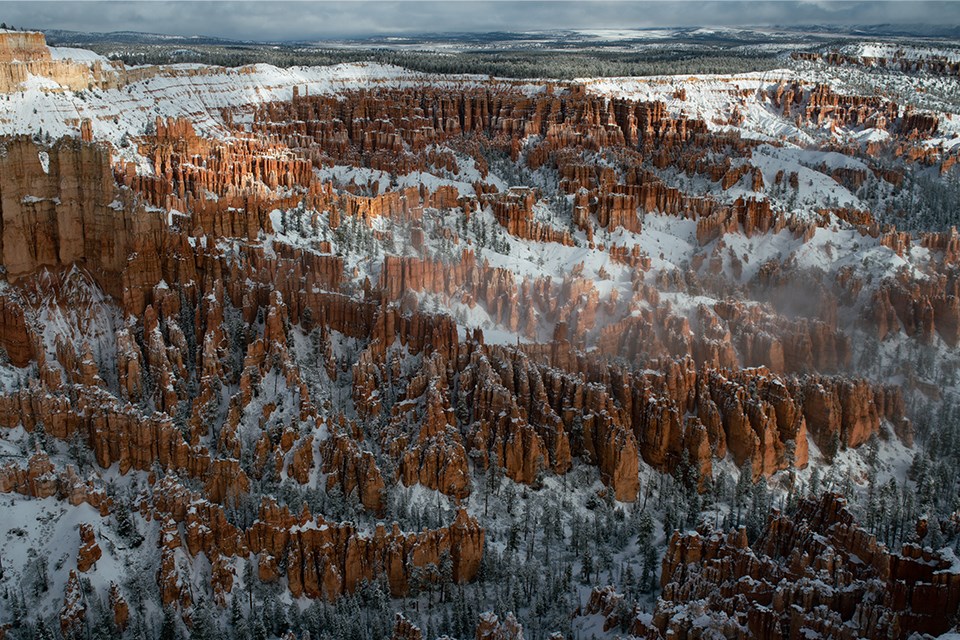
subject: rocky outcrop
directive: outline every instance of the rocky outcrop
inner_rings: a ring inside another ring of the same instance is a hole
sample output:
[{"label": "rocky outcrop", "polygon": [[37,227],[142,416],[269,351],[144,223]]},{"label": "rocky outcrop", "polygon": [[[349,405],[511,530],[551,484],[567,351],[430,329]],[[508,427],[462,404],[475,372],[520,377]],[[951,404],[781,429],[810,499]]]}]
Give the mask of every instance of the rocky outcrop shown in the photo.
[{"label": "rocky outcrop", "polygon": [[71,638],[83,633],[83,628],[87,607],[79,576],[75,570],[71,570],[65,586],[63,604],[59,612],[59,617],[61,632],[64,637]]},{"label": "rocky outcrop", "polygon": [[395,622],[392,634],[390,640],[423,640],[422,632],[418,627],[408,620],[402,614],[396,613]]},{"label": "rocky outcrop", "polygon": [[598,615],[604,617],[603,631],[606,632],[619,626],[621,622],[619,609],[624,599],[623,594],[618,594],[611,585],[604,588],[596,587],[592,590],[588,601],[581,613],[583,616]]},{"label": "rocky outcrop", "polygon": [[182,575],[178,562],[177,550],[182,546],[176,523],[173,519],[165,520],[161,529],[159,542],[161,547],[160,564],[157,581],[163,606],[177,605],[184,609],[190,608],[192,602],[191,590],[186,576]]},{"label": "rocky outcrop", "polygon": [[90,570],[102,556],[102,552],[95,538],[93,527],[83,522],[80,526],[80,545],[77,558],[77,567],[80,572],[86,572]]},{"label": "rocky outcrop", "polygon": [[[483,530],[461,510],[454,523],[443,529],[415,534],[402,534],[396,526],[390,531],[380,524],[371,537],[361,536],[349,524],[334,526],[320,521],[316,527],[301,527],[290,533],[287,572],[289,587],[294,597],[333,598],[344,592],[352,592],[362,579],[371,580],[376,575],[385,575],[394,596],[408,593],[410,569],[430,564],[439,565],[443,556],[449,555],[452,563],[454,581],[461,582],[471,581],[478,571],[483,545]],[[251,550],[258,552],[269,551],[272,545],[260,546],[265,529],[255,526],[251,533]]]},{"label": "rocky outcrop", "polygon": [[144,295],[138,289],[127,291],[133,284],[151,286],[161,279],[156,253],[160,230],[165,221],[162,217],[119,199],[112,177],[109,151],[103,146],[63,138],[50,148],[39,146],[28,138],[21,137],[4,141],[4,153],[0,155],[0,213],[2,217],[2,261],[6,268],[8,280],[15,281],[44,267],[66,267],[79,263],[93,273],[105,290],[119,300],[130,300],[132,314],[143,311],[138,300]]},{"label": "rocky outcrop", "polygon": [[113,621],[116,628],[122,632],[126,630],[128,626],[130,618],[130,610],[127,602],[116,583],[111,582],[108,597],[108,603],[113,614]]},{"label": "rocky outcrop", "polygon": [[524,636],[522,627],[512,612],[508,612],[502,621],[491,611],[480,614],[476,630],[476,640],[523,640]]},{"label": "rocky outcrop", "polygon": [[[112,67],[99,60],[90,63],[59,59],[53,59],[42,32],[4,30],[0,32],[0,93],[12,93],[24,90],[24,85],[31,76],[38,76],[53,81],[55,90],[85,91],[94,87],[105,89],[118,87],[125,82],[128,76],[122,68]],[[53,88],[45,86],[46,90]]]},{"label": "rocky outcrop", "polygon": [[[184,526],[187,551],[192,555],[203,552],[209,557],[220,558],[257,554],[259,578],[272,583],[285,573],[288,586],[294,597],[333,598],[352,591],[364,580],[372,580],[377,576],[385,576],[394,595],[405,595],[409,588],[411,570],[431,564],[439,567],[444,558],[450,558],[453,579],[458,582],[470,582],[477,576],[483,552],[484,530],[461,509],[450,526],[418,533],[402,533],[396,525],[389,530],[381,523],[372,533],[363,533],[350,523],[329,522],[306,511],[297,516],[268,499],[261,504],[257,520],[245,531],[228,523],[222,507],[203,500],[168,477],[158,487],[155,506],[157,518],[166,523],[159,580],[165,603],[176,602],[183,604],[188,597],[176,568],[176,550],[182,546],[177,524]],[[227,592],[232,584],[218,569],[212,576]]]},{"label": "rocky outcrop", "polygon": [[27,327],[27,321],[22,304],[12,296],[0,295],[0,345],[13,365],[19,367],[25,367],[36,357],[33,337]]},{"label": "rocky outcrop", "polygon": [[790,54],[794,59],[823,61],[831,65],[855,65],[867,67],[880,66],[878,67],[897,66],[906,72],[923,70],[940,75],[960,75],[960,63],[950,60],[945,56],[930,54],[919,57],[910,56],[904,49],[891,50],[891,55],[882,57],[849,55],[837,51],[823,52],[795,52]]},{"label": "rocky outcrop", "polygon": [[522,239],[540,242],[554,242],[570,246],[574,243],[568,231],[560,229],[535,221],[534,217],[533,206],[537,199],[534,190],[519,188],[513,188],[506,192],[486,195],[482,198],[482,202],[491,206],[496,219],[507,231],[511,235]]},{"label": "rocky outcrop", "polygon": [[362,450],[356,441],[346,436],[335,436],[321,443],[322,472],[327,474],[326,484],[328,491],[337,485],[343,495],[350,495],[356,491],[360,501],[366,508],[376,513],[381,513],[384,506],[382,493],[386,485],[381,473],[371,452]]},{"label": "rocky outcrop", "polygon": [[819,499],[803,500],[792,517],[775,511],[759,539],[749,546],[744,529],[726,534],[705,531],[684,535],[675,532],[663,561],[661,580],[663,592],[649,626],[638,621],[637,635],[653,633],[660,637],[689,633],[694,617],[682,613],[692,608],[710,613],[701,624],[740,638],[793,638],[812,632],[826,638],[875,637],[905,638],[915,632],[937,635],[946,631],[960,604],[960,575],[950,568],[950,561],[907,544],[898,554],[887,549],[857,525],[841,497],[827,493]]},{"label": "rocky outcrop", "polygon": [[40,499],[55,496],[74,506],[84,503],[88,504],[105,516],[110,512],[112,501],[102,487],[89,480],[82,480],[73,466],[67,466],[65,470],[58,471],[44,452],[39,452],[30,457],[26,467],[21,467],[13,463],[9,463],[0,469],[0,493],[15,492]]},{"label": "rocky outcrop", "polygon": [[0,35],[0,63],[44,61],[51,61],[51,55],[46,43],[44,34],[40,32],[26,31],[12,31],[4,30]]},{"label": "rocky outcrop", "polygon": [[[950,346],[956,345],[960,339],[960,283],[956,272],[951,269],[944,274],[918,282],[902,276],[886,279],[874,293],[871,308],[866,315],[875,327],[878,338],[882,340],[890,335],[902,332],[929,345],[937,336]],[[927,246],[941,251],[945,262],[951,260],[952,247],[956,242],[952,236],[936,238],[927,235],[923,241]]]},{"label": "rocky outcrop", "polygon": [[861,380],[813,377],[806,380],[799,391],[804,397],[803,411],[813,439],[822,450],[829,448],[834,439],[844,447],[854,448],[863,444],[877,431],[880,417],[887,419],[898,429],[904,420],[904,407],[900,388],[873,387]]}]

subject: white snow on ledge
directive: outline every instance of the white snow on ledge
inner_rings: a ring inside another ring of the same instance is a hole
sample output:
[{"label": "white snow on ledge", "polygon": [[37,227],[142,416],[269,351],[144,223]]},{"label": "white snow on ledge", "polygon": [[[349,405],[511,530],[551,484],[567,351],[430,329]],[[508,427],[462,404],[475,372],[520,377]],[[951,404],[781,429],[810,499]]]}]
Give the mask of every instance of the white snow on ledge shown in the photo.
[{"label": "white snow on ledge", "polygon": [[[242,123],[250,110],[264,102],[290,100],[297,86],[303,95],[336,94],[346,91],[379,87],[403,88],[428,82],[453,89],[481,82],[486,76],[433,76],[395,66],[365,63],[347,63],[329,66],[280,68],[263,64],[232,68],[193,64],[163,65],[156,74],[118,89],[72,92],[48,77],[30,75],[17,92],[0,101],[0,135],[33,134],[40,130],[54,137],[79,136],[78,123],[85,119],[91,120],[94,138],[111,142],[120,158],[139,163],[140,159],[133,145],[120,145],[125,136],[140,135],[158,117],[185,117],[190,119],[200,135],[220,137],[227,134],[219,113],[225,108],[237,110],[236,121]],[[89,63],[106,59],[80,49],[54,48],[60,58]],[[523,87],[534,92],[535,87]]]},{"label": "white snow on ledge", "polygon": [[60,198],[44,198],[32,195],[22,197],[21,204],[33,204],[47,201],[52,202],[57,205],[61,204]]},{"label": "white snow on ledge", "polygon": [[67,60],[82,63],[93,64],[91,63],[100,62],[107,66],[111,62],[106,58],[92,51],[84,49],[67,47],[53,47],[49,47],[52,60]]}]

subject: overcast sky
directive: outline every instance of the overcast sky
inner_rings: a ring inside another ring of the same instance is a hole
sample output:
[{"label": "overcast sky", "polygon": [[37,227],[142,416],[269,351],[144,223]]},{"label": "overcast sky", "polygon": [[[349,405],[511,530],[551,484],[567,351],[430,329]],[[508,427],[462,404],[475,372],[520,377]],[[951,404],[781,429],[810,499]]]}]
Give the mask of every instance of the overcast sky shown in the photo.
[{"label": "overcast sky", "polygon": [[665,26],[751,26],[805,24],[960,24],[960,2],[893,1],[889,2],[853,2],[795,1],[751,2],[720,0],[712,2],[542,1],[464,1],[424,2],[417,0],[382,2],[347,0],[336,2],[287,2],[260,0],[256,2],[167,2],[147,1],[107,2],[0,2],[0,20],[21,28],[62,29],[81,31],[110,31],[127,30],[180,35],[206,35],[242,39],[265,40],[311,39],[347,36],[466,31],[517,31],[543,29],[639,28]]}]

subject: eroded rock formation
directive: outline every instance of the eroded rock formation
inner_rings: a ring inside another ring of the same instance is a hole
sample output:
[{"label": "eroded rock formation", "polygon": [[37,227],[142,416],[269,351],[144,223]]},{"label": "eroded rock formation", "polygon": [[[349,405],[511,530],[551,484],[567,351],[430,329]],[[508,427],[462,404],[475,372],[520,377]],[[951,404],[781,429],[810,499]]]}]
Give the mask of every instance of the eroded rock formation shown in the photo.
[{"label": "eroded rock formation", "polygon": [[812,634],[828,638],[879,637],[906,638],[915,632],[937,635],[950,629],[951,615],[960,606],[960,576],[947,559],[909,544],[897,553],[886,548],[856,524],[842,497],[826,493],[821,499],[802,500],[792,517],[775,511],[759,539],[749,546],[744,529],[726,534],[707,531],[686,535],[674,534],[663,562],[662,578],[663,595],[649,625],[639,622],[635,633],[645,637],[669,637],[690,632],[694,616],[677,614],[705,609],[711,612],[697,626],[713,628],[731,638],[794,638]]},{"label": "eroded rock formation", "polygon": [[[236,562],[249,561],[261,582],[287,587],[293,597],[335,598],[382,578],[395,597],[409,594],[414,574],[449,563],[454,582],[471,582],[480,569],[486,531],[466,510],[478,475],[489,470],[536,489],[550,476],[589,464],[617,501],[637,501],[642,468],[670,474],[686,463],[706,489],[718,460],[751,465],[755,479],[821,462],[810,452],[859,447],[877,435],[912,443],[903,390],[870,381],[859,336],[954,348],[960,340],[959,239],[956,230],[912,236],[851,205],[801,215],[778,205],[775,192],[800,189],[800,170],[771,174],[758,159],[760,144],[725,129],[745,119],[735,106],[721,122],[695,118],[662,101],[605,97],[570,82],[536,93],[510,83],[477,80],[456,91],[427,82],[314,95],[225,107],[208,118],[160,118],[130,138],[140,162],[100,139],[97,119],[74,122],[79,135],[48,143],[25,136],[4,138],[0,155],[0,343],[10,364],[0,394],[0,428],[86,446],[97,469],[88,474],[56,466],[42,449],[0,468],[0,491],[90,505],[105,517],[115,508],[97,472],[147,480],[136,502],[137,517],[160,523],[158,584],[162,601],[187,615],[196,602],[189,569],[204,554],[214,604],[226,608],[237,588]],[[729,637],[796,637],[803,628],[845,639],[851,621],[869,635],[938,630],[930,607],[956,607],[956,586],[937,558],[913,549],[892,555],[854,526],[839,500],[803,504],[793,519],[778,514],[752,550],[740,534],[677,537],[664,564],[664,600],[645,634],[686,634],[688,620],[670,614],[705,598],[720,612],[712,620]],[[943,123],[879,97],[842,95],[826,86],[782,82],[753,92],[770,109],[800,126],[832,130],[871,127],[891,135],[882,150],[906,162],[934,162],[922,145]],[[242,518],[237,510],[263,485],[336,497],[370,522],[389,515],[391,491],[420,485],[457,510],[450,523],[415,533],[389,523],[364,526],[309,511],[308,500],[255,499]],[[53,61],[39,33],[0,37],[0,91],[13,91],[29,73],[102,87],[119,86],[137,74],[214,74],[209,70],[131,70]],[[866,168],[816,167],[832,184],[855,190],[879,179],[898,189],[910,175],[882,164],[878,149]],[[876,279],[834,259],[853,242],[896,262]],[[70,574],[61,619],[65,635],[85,619],[81,575]],[[80,525],[77,571],[94,573],[102,555],[96,524]],[[516,618],[483,615],[477,638],[521,638]],[[618,593],[597,589],[585,609],[617,626]],[[497,165],[556,182],[543,188],[502,184]],[[112,584],[108,599],[118,629],[131,619],[123,587]],[[420,629],[398,617],[393,637],[419,640]],[[711,185],[706,192],[688,192],[681,176]],[[805,588],[821,578],[832,586],[827,594]]]}]

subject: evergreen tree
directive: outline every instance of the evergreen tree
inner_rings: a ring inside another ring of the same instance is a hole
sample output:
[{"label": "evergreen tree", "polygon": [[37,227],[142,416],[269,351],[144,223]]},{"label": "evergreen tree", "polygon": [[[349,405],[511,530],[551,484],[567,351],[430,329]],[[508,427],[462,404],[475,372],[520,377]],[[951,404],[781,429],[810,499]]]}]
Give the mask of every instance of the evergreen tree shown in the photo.
[{"label": "evergreen tree", "polygon": [[655,587],[657,553],[654,544],[654,521],[648,512],[644,511],[640,517],[637,539],[638,551],[642,564],[640,580],[640,590],[647,593]]},{"label": "evergreen tree", "polygon": [[174,611],[170,606],[164,606],[159,633],[159,640],[179,640],[180,634],[178,629]]},{"label": "evergreen tree", "polygon": [[594,570],[594,566],[593,555],[588,545],[586,545],[581,556],[581,583],[585,584],[589,584]]},{"label": "evergreen tree", "polygon": [[747,459],[741,467],[734,495],[736,507],[742,507],[746,505],[752,489],[753,483],[753,475],[752,460]]},{"label": "evergreen tree", "polygon": [[770,500],[768,487],[766,481],[762,479],[754,484],[751,493],[751,499],[746,523],[748,538],[751,542],[756,540],[762,532],[765,526],[770,506]]},{"label": "evergreen tree", "polygon": [[935,552],[946,546],[946,540],[943,534],[938,516],[933,515],[928,518],[927,533],[923,540],[923,546],[929,547]]},{"label": "evergreen tree", "polygon": [[36,623],[34,633],[35,640],[54,640],[55,636],[51,630],[47,626],[42,617],[38,617]]},{"label": "evergreen tree", "polygon": [[191,618],[192,624],[190,631],[190,640],[216,640],[217,635],[216,631],[216,627],[210,610],[205,599],[202,599],[194,606]]},{"label": "evergreen tree", "polygon": [[230,617],[229,620],[231,628],[236,632],[245,626],[245,620],[240,602],[239,594],[235,594],[231,599]]},{"label": "evergreen tree", "polygon": [[822,486],[822,474],[819,466],[816,466],[811,474],[809,486],[809,496],[815,498],[819,496]]},{"label": "evergreen tree", "polygon": [[125,496],[121,496],[115,502],[114,518],[117,534],[128,544],[134,548],[138,548],[143,541],[144,537],[140,534],[132,514],[129,498]]},{"label": "evergreen tree", "polygon": [[834,432],[831,437],[823,452],[826,458],[829,462],[833,462],[837,454],[839,453],[841,444],[839,432]]}]

